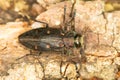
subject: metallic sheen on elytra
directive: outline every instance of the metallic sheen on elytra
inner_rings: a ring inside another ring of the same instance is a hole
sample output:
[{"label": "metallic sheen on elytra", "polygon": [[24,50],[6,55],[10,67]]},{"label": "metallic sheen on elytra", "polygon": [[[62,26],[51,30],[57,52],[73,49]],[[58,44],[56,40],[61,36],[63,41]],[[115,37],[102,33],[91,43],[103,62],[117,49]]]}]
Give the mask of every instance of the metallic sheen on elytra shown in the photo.
[{"label": "metallic sheen on elytra", "polygon": [[[33,29],[24,33],[19,36],[19,42],[28,48],[35,50],[42,51],[62,51],[64,47],[65,48],[71,48],[75,47],[79,48],[81,45],[80,43],[81,37],[82,36],[74,32],[70,33],[71,32],[66,33],[62,33],[62,29],[58,28],[36,28],[38,29]],[[63,34],[65,35],[62,35]]]}]

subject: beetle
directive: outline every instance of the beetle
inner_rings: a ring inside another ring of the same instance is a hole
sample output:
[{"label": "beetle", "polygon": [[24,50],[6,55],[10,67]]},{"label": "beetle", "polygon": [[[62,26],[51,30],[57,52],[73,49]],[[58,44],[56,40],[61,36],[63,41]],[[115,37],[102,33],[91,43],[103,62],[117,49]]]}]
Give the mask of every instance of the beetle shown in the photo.
[{"label": "beetle", "polygon": [[[33,29],[24,33],[20,35],[19,35],[18,39],[19,37],[19,42],[28,48],[42,52],[45,51],[54,51],[63,52],[64,50],[64,53],[71,49],[72,48],[79,48],[80,50],[81,57],[85,58],[84,51],[84,36],[80,34],[78,34],[75,30],[75,17],[76,9],[75,11],[74,6],[76,2],[76,0],[74,0],[69,17],[70,17],[70,21],[66,20],[66,4],[64,8],[63,23],[63,29],[61,28],[53,28],[49,27],[47,23],[40,21],[36,21],[36,20],[34,21],[39,22],[47,25],[45,26],[47,27],[41,28]],[[70,31],[67,31],[68,27],[69,26]]]},{"label": "beetle", "polygon": [[[41,28],[33,29],[24,33],[19,36],[19,42],[28,48],[42,52],[45,51],[54,51],[61,52],[65,51],[63,52],[67,52],[72,48],[81,48],[82,44],[81,45],[82,36],[79,34],[73,31],[74,32],[63,33],[62,29],[60,28],[56,28],[44,27],[46,28]],[[78,75],[79,78],[80,73],[78,72],[77,63],[73,61],[71,62],[74,62],[76,68],[76,72]],[[44,67],[40,62],[40,64],[43,68],[43,73],[44,71]],[[61,75],[64,79],[64,74],[60,73],[62,74]],[[45,77],[45,72],[44,74],[44,79]],[[60,72],[61,72],[61,68],[60,67]],[[27,54],[30,55],[32,54]],[[82,55],[81,56],[82,58]]]},{"label": "beetle", "polygon": [[81,45],[80,41],[81,39],[81,35],[78,34],[74,32],[70,33],[65,33],[67,34],[62,33],[60,28],[36,28],[38,29],[33,29],[24,33],[19,36],[19,42],[25,46],[31,49],[41,51],[62,51],[64,47],[69,48],[74,47],[79,48]]},{"label": "beetle", "polygon": [[[71,48],[75,48],[73,47],[80,48],[81,46],[81,37],[82,39],[81,35],[74,31],[75,19],[75,10],[73,10],[74,6],[76,2],[76,0],[75,0],[73,4],[72,5],[71,11],[69,16],[70,18],[70,19],[67,23],[66,18],[66,6],[64,7],[64,11],[63,22],[64,30],[61,28],[50,28],[47,23],[40,21],[36,21],[38,22],[46,24],[46,27],[42,28],[33,29],[22,34],[17,38],[19,38],[19,42],[25,46],[31,49],[41,51],[41,52],[44,51],[58,51],[60,52],[66,49],[67,50]],[[69,25],[71,26],[68,28],[74,29],[70,31],[64,31],[67,30],[68,26]]]},{"label": "beetle", "polygon": [[[38,22],[46,24],[46,27],[42,28],[33,29],[26,32],[18,36],[19,40],[19,42],[28,48],[42,52],[45,51],[49,51],[64,52],[62,51],[66,52],[72,48],[78,48],[80,49],[81,57],[83,57],[81,56],[85,57],[84,54],[83,41],[83,37],[80,33],[79,35],[76,31],[74,31],[74,26],[75,24],[74,20],[75,16],[75,12],[73,12],[73,8],[72,10],[71,8],[70,19],[71,17],[70,21],[66,22],[65,17],[66,8],[64,8],[64,18],[63,16],[64,29],[66,30],[66,29],[70,23],[71,29],[73,29],[73,30],[69,31],[63,31],[63,29],[59,28],[53,28],[49,27],[47,23],[40,21],[36,21]],[[72,8],[74,7],[74,3],[72,6]]]}]

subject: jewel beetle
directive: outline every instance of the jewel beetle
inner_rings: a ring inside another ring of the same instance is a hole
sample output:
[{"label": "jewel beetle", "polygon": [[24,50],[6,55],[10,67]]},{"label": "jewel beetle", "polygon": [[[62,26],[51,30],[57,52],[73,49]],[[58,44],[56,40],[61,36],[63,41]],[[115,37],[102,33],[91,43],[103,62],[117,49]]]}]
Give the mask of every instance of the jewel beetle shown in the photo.
[{"label": "jewel beetle", "polygon": [[19,42],[28,48],[35,50],[42,51],[40,52],[45,51],[64,51],[62,50],[66,48],[67,49],[75,47],[78,48],[82,47],[81,46],[81,42],[80,44],[81,39],[81,35],[80,35],[73,31],[73,32],[64,33],[63,34],[62,29],[58,28],[54,28],[46,27],[45,28],[41,28],[33,29],[22,34],[17,38],[19,38]]},{"label": "jewel beetle", "polygon": [[[75,16],[76,10],[72,10],[74,9],[74,5],[76,2],[76,0],[75,0],[73,4],[72,5],[71,11],[69,16],[70,18],[70,20],[66,20],[66,5],[64,8],[63,23],[64,27],[63,25],[64,30],[64,32],[62,28],[53,28],[49,27],[47,23],[40,21],[36,21],[38,22],[46,24],[46,27],[42,28],[33,29],[24,33],[20,35],[19,35],[18,39],[19,37],[19,42],[28,48],[42,52],[45,51],[60,51],[58,52],[67,51],[68,49],[70,50],[72,48],[78,48],[80,49],[80,53],[82,57],[84,54],[84,44],[83,40],[84,42],[83,38],[84,39],[82,35],[77,33],[75,30]],[[68,26],[69,26],[71,27],[69,28],[74,30],[66,31]]]},{"label": "jewel beetle", "polygon": [[[68,49],[76,47],[76,48],[80,48],[81,46],[81,39],[82,39],[81,35],[77,33],[73,30],[69,31],[65,32],[67,31],[63,31],[63,29],[59,28],[53,28],[49,27],[47,23],[40,21],[36,21],[38,22],[46,24],[46,27],[42,28],[33,29],[22,34],[17,38],[19,38],[19,42],[25,46],[31,49],[41,51],[39,52],[46,51],[59,51],[68,50]],[[65,5],[64,12],[63,21],[64,29],[66,30],[69,24],[72,30],[73,28],[74,30],[75,23],[75,10],[73,10],[74,6],[74,5],[76,2],[76,0],[75,0],[73,4],[72,5],[70,16],[70,21],[69,19],[67,23],[66,18],[66,7]]]}]

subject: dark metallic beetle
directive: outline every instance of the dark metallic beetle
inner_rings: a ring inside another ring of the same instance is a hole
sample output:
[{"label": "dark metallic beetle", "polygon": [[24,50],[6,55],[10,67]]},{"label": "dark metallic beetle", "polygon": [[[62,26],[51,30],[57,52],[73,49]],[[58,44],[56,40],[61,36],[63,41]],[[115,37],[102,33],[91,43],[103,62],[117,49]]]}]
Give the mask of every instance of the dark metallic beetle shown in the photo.
[{"label": "dark metallic beetle", "polygon": [[20,35],[19,38],[20,43],[29,48],[32,49],[40,51],[63,51],[64,48],[69,48],[67,49],[72,48],[74,47],[79,48],[81,45],[80,40],[81,42],[81,35],[78,34],[74,32],[62,33],[62,29],[58,28],[52,28],[46,27],[48,28],[39,28],[28,31]]},{"label": "dark metallic beetle", "polygon": [[[46,24],[46,27],[44,28],[39,28],[28,31],[24,33],[19,36],[19,42],[25,46],[31,49],[41,51],[39,52],[46,51],[59,51],[59,52],[71,50],[69,49],[74,48],[79,48],[80,50],[81,58],[85,58],[84,51],[84,36],[79,35],[81,34],[76,33],[74,27],[75,29],[75,10],[73,10],[74,6],[76,2],[76,0],[75,0],[73,4],[72,5],[70,16],[70,19],[67,23],[65,19],[66,18],[65,13],[66,15],[66,7],[64,8],[64,12],[63,21],[64,29],[58,28],[52,28],[48,27],[48,24],[44,22],[40,21],[36,21],[38,22]],[[67,29],[68,25],[69,25],[72,30],[68,31],[64,31]]]},{"label": "dark metallic beetle", "polygon": [[66,32],[67,31],[63,31],[63,29],[59,28],[52,28],[48,27],[48,24],[44,22],[39,21],[42,23],[46,24],[46,27],[44,28],[40,28],[31,30],[24,33],[19,36],[19,42],[23,44],[25,46],[31,49],[37,50],[42,52],[43,51],[62,51],[66,49],[66,50],[72,48],[77,47],[75,48],[80,48],[82,46],[81,41],[82,38],[81,35],[77,34],[74,30],[75,22],[75,10],[73,10],[74,6],[76,2],[76,0],[75,0],[73,4],[72,5],[70,16],[70,21],[67,22],[65,19],[66,19],[66,6],[64,9],[64,13],[63,20],[64,30],[68,29],[67,28],[69,24],[72,30],[73,29],[73,30]]},{"label": "dark metallic beetle", "polygon": [[[66,21],[65,18],[66,8],[64,8],[64,14],[63,19],[64,29],[58,28],[52,28],[48,27],[48,23],[45,28],[41,28],[33,29],[22,34],[17,38],[19,38],[19,42],[28,48],[35,50],[37,50],[41,52],[46,51],[59,51],[57,52],[67,51],[68,49],[70,50],[72,48],[79,48],[80,50],[81,56],[81,60],[82,58],[86,60],[84,53],[84,45],[83,45],[84,43],[83,36],[82,36],[74,31],[76,29],[74,29],[75,23],[75,12],[73,11],[74,5],[76,1],[76,0],[75,1],[74,3],[73,3],[70,15],[70,21],[66,22],[64,21]],[[67,30],[68,25],[70,25],[70,28],[73,29],[73,30],[69,31],[65,31],[63,30]],[[76,70],[79,75],[80,75],[79,71],[77,69],[78,69],[76,65],[76,69]],[[46,24],[47,23],[43,22],[39,21],[42,23]],[[78,63],[75,61],[76,62],[72,61],[76,64]],[[65,76],[63,75],[62,75],[63,77]]]}]

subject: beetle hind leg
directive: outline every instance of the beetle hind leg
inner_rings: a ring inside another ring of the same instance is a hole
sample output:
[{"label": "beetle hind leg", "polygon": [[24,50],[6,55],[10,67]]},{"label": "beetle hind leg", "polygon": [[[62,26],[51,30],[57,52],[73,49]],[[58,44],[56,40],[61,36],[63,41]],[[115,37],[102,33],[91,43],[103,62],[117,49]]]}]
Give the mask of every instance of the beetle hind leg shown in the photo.
[{"label": "beetle hind leg", "polygon": [[34,56],[40,56],[41,52],[39,52],[35,54],[33,54],[32,50],[29,51],[31,52],[23,56],[16,59],[16,61],[26,57],[31,55]]}]

